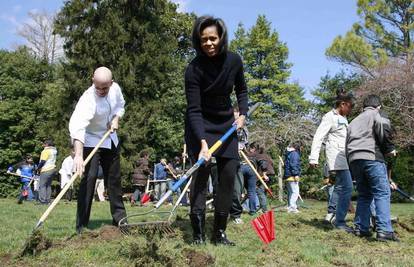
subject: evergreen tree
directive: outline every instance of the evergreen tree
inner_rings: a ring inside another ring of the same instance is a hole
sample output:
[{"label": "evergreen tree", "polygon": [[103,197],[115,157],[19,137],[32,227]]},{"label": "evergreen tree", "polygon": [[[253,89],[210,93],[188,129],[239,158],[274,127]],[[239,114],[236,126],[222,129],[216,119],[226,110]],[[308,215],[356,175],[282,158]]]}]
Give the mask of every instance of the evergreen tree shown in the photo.
[{"label": "evergreen tree", "polygon": [[287,45],[279,40],[278,33],[271,29],[271,25],[264,15],[259,15],[255,24],[247,33],[240,23],[235,34],[235,39],[231,42],[230,49],[240,54],[243,60],[246,79],[249,90],[249,99],[253,104],[257,102],[262,102],[266,104],[266,113],[262,109],[262,114],[269,118],[274,116],[291,112],[301,112],[307,107],[307,103],[303,97],[303,91],[298,84],[289,83],[288,80],[290,73],[291,64],[287,62],[288,54],[288,49]]},{"label": "evergreen tree", "polygon": [[[241,23],[235,33],[235,39],[231,41],[230,49],[236,52],[242,57],[244,66],[245,75],[249,92],[249,100],[251,104],[261,102],[265,103],[254,115],[250,141],[257,141],[270,149],[282,151],[288,142],[309,138],[304,138],[308,128],[308,123],[304,122],[304,117],[309,107],[309,103],[303,98],[303,89],[297,84],[287,82],[289,80],[291,64],[287,62],[288,54],[288,46],[280,40],[277,32],[271,29],[271,25],[264,15],[259,15],[255,24],[250,30],[246,31]],[[295,124],[291,123],[295,120]]]},{"label": "evergreen tree", "polygon": [[362,79],[361,75],[354,73],[347,74],[342,71],[332,76],[327,74],[321,78],[321,80],[317,88],[311,92],[315,98],[316,102],[314,103],[314,107],[316,111],[316,114],[319,118],[329,111],[334,107],[338,89],[342,89],[348,92],[355,91],[361,83]]},{"label": "evergreen tree", "polygon": [[[14,52],[0,51],[0,159],[0,170],[6,170],[8,166],[12,165],[23,160],[25,154],[32,154],[37,160],[37,156],[41,149],[41,143],[42,139],[39,135],[39,121],[44,110],[40,100],[45,91],[46,85],[52,80],[52,72],[50,66],[45,62],[39,61],[30,54],[28,49],[23,47]],[[0,174],[0,196],[4,197],[16,190],[19,181],[13,176]]]},{"label": "evergreen tree", "polygon": [[352,28],[344,37],[340,36],[336,37],[332,44],[326,51],[326,55],[331,58],[338,61],[361,69],[372,76],[372,69],[385,63],[389,57],[399,57],[407,59],[413,50],[414,18],[414,2],[410,0],[358,0],[358,14],[362,21],[354,24]]}]

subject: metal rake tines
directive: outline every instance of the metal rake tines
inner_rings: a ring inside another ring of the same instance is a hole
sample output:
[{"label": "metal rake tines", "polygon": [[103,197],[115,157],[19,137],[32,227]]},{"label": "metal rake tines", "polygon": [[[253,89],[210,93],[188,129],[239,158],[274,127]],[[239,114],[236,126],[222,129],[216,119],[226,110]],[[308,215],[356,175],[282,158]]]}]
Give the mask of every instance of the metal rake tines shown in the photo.
[{"label": "metal rake tines", "polygon": [[121,226],[120,227],[121,232],[126,235],[142,234],[147,235],[153,235],[157,234],[168,235],[174,234],[175,232],[170,223],[165,221],[159,221],[157,222],[139,223],[129,224],[125,224]]},{"label": "metal rake tines", "polygon": [[[170,234],[174,233],[170,220],[171,211],[158,211],[153,209],[147,212],[135,214],[130,215],[120,220],[119,225],[121,232],[127,235],[136,234],[134,233],[143,234],[153,234],[157,233],[164,234]],[[134,221],[130,219],[135,218]],[[135,219],[138,218],[138,220]]]}]

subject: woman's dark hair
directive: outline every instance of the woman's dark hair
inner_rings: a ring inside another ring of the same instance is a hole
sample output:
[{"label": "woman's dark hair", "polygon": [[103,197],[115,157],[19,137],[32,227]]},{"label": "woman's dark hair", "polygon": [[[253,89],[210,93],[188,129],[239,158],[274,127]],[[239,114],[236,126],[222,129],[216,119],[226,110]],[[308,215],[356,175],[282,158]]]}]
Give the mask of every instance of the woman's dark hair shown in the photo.
[{"label": "woman's dark hair", "polygon": [[375,95],[369,95],[364,99],[363,104],[363,108],[370,107],[376,108],[381,105],[381,100],[379,96]]},{"label": "woman's dark hair", "polygon": [[218,54],[221,54],[227,52],[228,46],[228,38],[227,29],[223,20],[219,18],[215,18],[211,16],[202,16],[197,18],[194,24],[192,34],[192,39],[193,47],[196,51],[197,55],[205,55],[201,48],[201,34],[204,29],[210,26],[215,25],[217,28],[218,33],[220,38]]},{"label": "woman's dark hair", "polygon": [[348,92],[348,93],[342,88],[337,90],[337,95],[335,101],[335,108],[339,107],[342,102],[347,102],[353,104],[354,100],[354,97],[352,92]]}]

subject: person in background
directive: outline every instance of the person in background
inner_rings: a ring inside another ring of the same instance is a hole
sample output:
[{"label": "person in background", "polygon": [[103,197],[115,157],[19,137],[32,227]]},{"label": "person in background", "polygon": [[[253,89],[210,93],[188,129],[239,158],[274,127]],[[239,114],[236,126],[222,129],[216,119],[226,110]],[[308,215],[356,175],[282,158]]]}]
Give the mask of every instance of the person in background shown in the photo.
[{"label": "person in background", "polygon": [[376,95],[368,95],[363,102],[363,112],[358,115],[350,124],[348,128],[346,142],[346,153],[352,175],[356,180],[358,196],[356,212],[354,222],[356,235],[362,237],[368,237],[372,235],[369,229],[370,225],[371,209],[373,201],[375,205],[375,226],[377,234],[375,238],[379,241],[399,241],[395,234],[391,224],[390,205],[390,187],[395,190],[396,186],[388,177],[387,168],[385,161],[386,157],[395,157],[397,153],[394,145],[392,141],[393,135],[393,131],[390,121],[385,114],[380,111],[382,106],[380,97]]},{"label": "person in background", "polygon": [[[242,200],[242,195],[244,188],[244,179],[243,174],[241,171],[241,166],[239,163],[235,177],[232,204],[230,211],[230,217],[235,224],[243,224],[243,220],[241,219],[241,215],[243,211]],[[246,149],[248,142],[248,130],[246,126],[242,127],[237,130],[238,143],[238,147],[239,151]],[[234,109],[234,116],[236,120],[240,115],[239,108],[236,106]]]},{"label": "person in background", "polygon": [[[184,172],[184,168],[182,163],[182,159],[178,156],[175,156],[172,165],[172,169],[178,180],[181,176],[182,176]],[[180,202],[181,205],[186,206],[188,205],[188,201],[187,194],[186,192]],[[181,193],[183,189],[184,191],[185,184],[184,184],[179,188],[178,188],[177,193],[178,197]]]},{"label": "person in background", "polygon": [[300,147],[301,147],[300,143],[296,142],[288,147],[285,154],[284,173],[284,177],[288,191],[288,207],[287,209],[288,213],[298,213],[297,204],[297,200],[299,196],[299,184],[301,172]]},{"label": "person in background", "polygon": [[51,186],[53,177],[55,174],[57,151],[52,140],[47,138],[43,143],[44,150],[41,152],[40,161],[38,165],[38,170],[36,170],[40,173],[39,184],[39,203],[46,205],[50,203],[51,199]]},{"label": "person in background", "polygon": [[352,233],[353,229],[347,226],[345,220],[348,210],[353,188],[351,175],[345,153],[345,146],[348,123],[346,116],[350,114],[353,106],[353,95],[342,90],[338,90],[334,108],[323,116],[320,124],[314,136],[311,151],[309,158],[309,166],[315,169],[318,165],[320,150],[324,141],[325,143],[325,151],[329,170],[335,174],[335,184],[334,191],[338,196],[334,226],[337,229]]},{"label": "person in background", "polygon": [[[168,186],[167,181],[167,177],[168,175],[166,166],[168,161],[164,158],[162,158],[159,163],[156,164],[154,170],[154,180],[156,180],[157,181],[155,185],[155,191],[156,199],[159,200],[166,191]],[[171,204],[172,201],[170,197],[167,201]]]},{"label": "person in background", "polygon": [[[62,163],[61,167],[59,171],[60,177],[60,184],[61,190],[71,178],[74,172],[73,163],[74,151],[72,147],[71,153],[70,155],[66,157]],[[72,200],[73,188],[73,183],[70,188],[68,190],[65,195],[65,198],[70,201]]]},{"label": "person in background", "polygon": [[35,199],[35,197],[30,186],[29,186],[32,179],[35,179],[36,166],[33,161],[33,159],[31,155],[26,155],[25,160],[16,164],[15,165],[8,168],[7,173],[11,173],[15,168],[17,174],[21,175],[21,184],[22,182],[21,190],[20,194],[18,198],[18,204],[22,204],[24,199],[25,200],[31,201]]},{"label": "person in background", "polygon": [[[259,163],[260,168],[258,169],[259,173],[263,179],[264,182],[269,185],[271,182],[273,178],[274,180],[275,174],[274,167],[272,158],[267,154],[266,155],[265,150],[263,146],[259,146],[258,149],[257,159]],[[266,212],[267,210],[267,203],[266,190],[263,184],[259,181],[258,180],[257,185],[256,192],[258,197],[259,203],[260,208],[262,212]]]},{"label": "person in background", "polygon": [[136,161],[134,170],[133,171],[132,180],[132,184],[134,189],[134,193],[131,197],[131,205],[135,205],[138,201],[139,202],[145,190],[149,177],[152,173],[149,167],[149,152],[143,149],[140,153],[140,158]]},{"label": "person in background", "polygon": [[[254,171],[244,159],[242,159],[241,162],[240,170],[243,176],[244,180],[244,184],[247,191],[248,204],[249,208],[249,215],[255,215],[257,208],[257,204],[256,199],[257,201],[256,184],[258,179]],[[257,147],[256,143],[249,143],[247,150],[246,155],[256,170],[260,168],[259,162],[257,156]]]}]

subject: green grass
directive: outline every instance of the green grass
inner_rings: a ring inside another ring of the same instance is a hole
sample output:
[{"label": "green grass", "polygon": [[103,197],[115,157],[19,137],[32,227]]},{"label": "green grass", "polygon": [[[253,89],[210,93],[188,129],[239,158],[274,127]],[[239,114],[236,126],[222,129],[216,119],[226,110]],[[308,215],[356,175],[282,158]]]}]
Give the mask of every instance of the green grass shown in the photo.
[{"label": "green grass", "polygon": [[[243,214],[244,225],[236,225],[229,223],[227,232],[230,239],[236,242],[236,247],[215,246],[209,243],[205,246],[193,247],[189,244],[191,240],[191,231],[186,208],[179,208],[177,220],[174,224],[175,234],[171,236],[147,236],[139,235],[127,236],[117,235],[111,238],[89,233],[82,236],[74,236],[76,203],[60,203],[46,221],[42,229],[43,235],[52,240],[53,246],[36,256],[15,257],[29,237],[33,227],[46,207],[27,202],[18,206],[14,200],[1,199],[0,204],[0,265],[15,266],[154,266],[194,266],[201,267],[205,263],[211,263],[215,266],[386,266],[414,266],[414,204],[392,204],[392,213],[399,217],[400,224],[394,224],[395,229],[401,239],[402,243],[382,243],[369,239],[363,239],[335,230],[322,222],[326,208],[325,202],[307,201],[308,209],[302,209],[300,214],[289,214],[279,211],[275,212],[276,240],[265,249],[249,223],[252,218]],[[101,227],[111,223],[109,204],[96,202],[93,204],[90,227],[97,233]],[[207,219],[207,232],[209,237],[212,225],[212,214],[209,212]],[[129,214],[139,212],[143,208],[126,206]],[[349,219],[354,217],[350,214]]]}]

